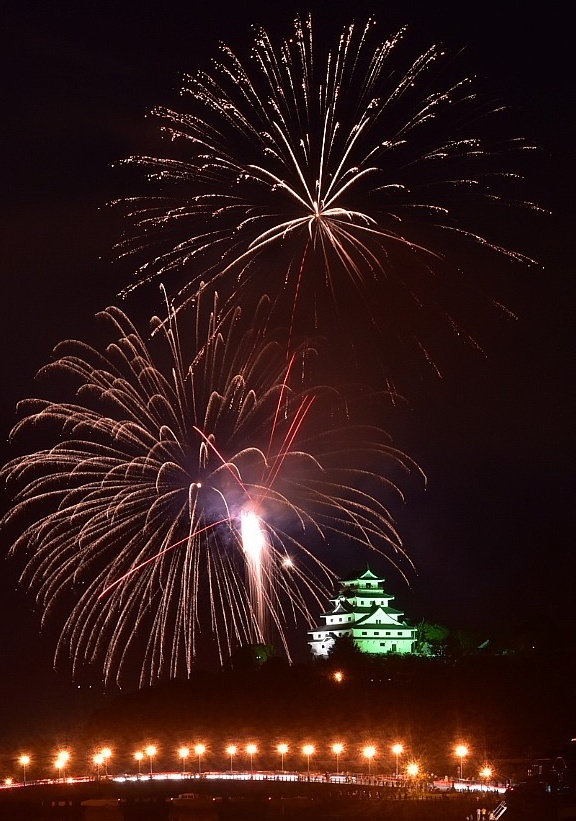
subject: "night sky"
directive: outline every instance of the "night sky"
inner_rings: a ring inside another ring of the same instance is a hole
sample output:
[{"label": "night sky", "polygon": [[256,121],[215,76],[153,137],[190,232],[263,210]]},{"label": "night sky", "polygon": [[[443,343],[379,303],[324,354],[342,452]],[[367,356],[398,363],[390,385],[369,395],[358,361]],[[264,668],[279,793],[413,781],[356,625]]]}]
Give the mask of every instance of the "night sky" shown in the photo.
[{"label": "night sky", "polygon": [[[575,103],[569,3],[550,3],[544,12],[510,0],[477,4],[395,2],[275,3],[246,2],[231,9],[224,4],[128,2],[113,9],[101,3],[22,3],[3,13],[3,80],[1,265],[2,283],[0,438],[7,440],[18,400],[37,394],[33,376],[62,338],[83,336],[96,311],[118,301],[117,294],[126,283],[127,268],[113,262],[112,246],[122,231],[120,214],[105,205],[125,191],[125,178],[111,164],[133,153],[146,153],[155,140],[155,126],[144,116],[155,104],[176,104],[181,74],[207,66],[220,39],[234,46],[250,37],[250,24],[261,24],[276,36],[288,35],[295,12],[311,10],[321,29],[337,30],[345,23],[374,13],[383,32],[408,22],[418,43],[442,42],[495,100],[505,100],[513,109],[517,131],[542,147],[531,165],[529,192],[552,213],[527,233],[510,218],[510,242],[541,261],[541,268],[517,268],[498,283],[500,294],[519,319],[482,328],[485,356],[459,346],[447,352],[442,380],[415,379],[406,392],[409,407],[392,424],[395,442],[421,465],[428,477],[427,491],[416,490],[399,516],[399,528],[417,568],[409,590],[391,574],[398,602],[413,616],[484,631],[576,626],[573,594],[576,563],[573,542],[575,439],[573,221]],[[64,674],[51,672],[51,638],[40,639],[30,604],[16,589],[17,563],[6,562],[1,573],[0,660],[2,667],[0,726],[15,736],[36,719],[48,728],[61,726],[60,711],[64,703],[81,714],[86,698],[96,700],[99,687],[80,695]],[[496,272],[472,269],[478,289],[491,286]]]}]

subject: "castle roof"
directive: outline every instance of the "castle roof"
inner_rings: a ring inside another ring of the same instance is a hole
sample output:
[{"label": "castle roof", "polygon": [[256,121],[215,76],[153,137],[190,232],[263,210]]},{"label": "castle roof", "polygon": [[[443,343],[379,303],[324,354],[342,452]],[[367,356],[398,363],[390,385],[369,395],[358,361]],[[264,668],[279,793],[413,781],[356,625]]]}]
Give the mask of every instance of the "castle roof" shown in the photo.
[{"label": "castle roof", "polygon": [[353,608],[352,607],[347,600],[340,598],[334,600],[330,600],[335,602],[335,605],[332,610],[327,611],[325,615],[331,615],[339,613],[347,613],[352,612]]},{"label": "castle roof", "polygon": [[[376,629],[385,625],[391,625],[397,627],[401,627],[406,626],[395,617],[404,615],[399,611],[388,608],[376,607],[366,613],[362,613],[356,610],[357,616],[356,620],[351,626],[361,625],[364,626],[373,625]],[[377,616],[381,621],[376,621]]]},{"label": "castle roof", "polygon": [[385,581],[385,577],[380,577],[374,574],[368,566],[367,566],[365,571],[362,573],[355,572],[348,577],[342,580],[342,584],[347,584],[351,582],[357,581]]}]

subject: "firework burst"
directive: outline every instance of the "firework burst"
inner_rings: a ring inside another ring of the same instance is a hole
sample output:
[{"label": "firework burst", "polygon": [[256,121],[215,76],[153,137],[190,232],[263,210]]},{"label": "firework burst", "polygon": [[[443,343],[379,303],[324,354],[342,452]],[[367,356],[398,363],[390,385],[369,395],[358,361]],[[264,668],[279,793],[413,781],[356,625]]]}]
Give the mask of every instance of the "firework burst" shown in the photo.
[{"label": "firework burst", "polygon": [[[303,331],[318,326],[325,332],[333,316],[340,329],[349,321],[351,298],[383,335],[419,349],[430,359],[422,315],[441,317],[446,326],[466,338],[454,299],[454,284],[463,285],[459,269],[473,245],[513,260],[527,259],[472,226],[484,205],[510,204],[515,179],[511,157],[532,147],[520,139],[489,141],[481,136],[500,109],[483,110],[469,79],[446,82],[446,74],[432,70],[445,56],[435,45],[414,57],[406,47],[404,29],[382,42],[376,38],[374,22],[345,28],[333,49],[322,51],[314,41],[311,20],[296,19],[293,37],[275,46],[264,30],[257,31],[249,62],[224,46],[211,72],[187,77],[182,92],[187,111],[158,108],[154,112],[172,143],[172,157],[132,157],[127,162],[144,168],[159,194],[122,200],[133,228],[119,250],[140,260],[137,282],[171,271],[180,272],[179,282],[186,292],[208,273],[228,283],[231,298],[238,301],[242,284],[255,294],[268,293],[282,306],[284,324],[298,320]],[[535,210],[536,205],[516,197],[513,204]]]},{"label": "firework burst", "polygon": [[333,576],[323,560],[330,555],[329,542],[343,538],[386,555],[401,566],[406,560],[387,506],[391,497],[400,495],[399,476],[416,469],[411,460],[393,448],[382,429],[349,421],[350,405],[329,389],[304,390],[296,376],[310,351],[304,346],[287,359],[285,341],[264,333],[269,311],[264,299],[260,313],[246,321],[238,309],[219,317],[216,301],[209,312],[188,306],[152,323],[157,332],[146,341],[123,312],[110,307],[102,315],[112,329],[112,340],[104,352],[75,340],[58,346],[55,361],[43,369],[47,376],[70,382],[72,401],[29,400],[22,404],[23,415],[12,436],[38,435],[52,444],[12,460],[0,474],[14,498],[14,507],[1,524],[15,535],[11,552],[26,561],[22,581],[44,609],[44,618],[63,619],[56,659],[71,655],[76,672],[86,663],[102,663],[107,678],[121,678],[131,658],[142,653],[142,682],[191,670],[201,631],[214,636],[221,661],[242,643],[268,639],[271,629],[288,651],[286,624],[308,616],[308,603],[322,595]]}]

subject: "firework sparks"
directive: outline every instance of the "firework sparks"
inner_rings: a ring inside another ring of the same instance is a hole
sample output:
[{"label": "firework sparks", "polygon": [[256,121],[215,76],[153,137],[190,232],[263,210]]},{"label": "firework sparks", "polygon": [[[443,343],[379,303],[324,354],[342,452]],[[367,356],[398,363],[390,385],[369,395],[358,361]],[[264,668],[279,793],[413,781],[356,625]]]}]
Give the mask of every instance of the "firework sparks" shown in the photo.
[{"label": "firework sparks", "polygon": [[338,406],[336,392],[326,389],[304,390],[294,383],[295,361],[305,358],[308,348],[298,349],[287,363],[285,342],[263,334],[269,310],[264,299],[260,313],[245,320],[238,309],[219,316],[216,302],[205,318],[199,305],[191,322],[189,305],[153,323],[156,333],[144,340],[123,312],[111,307],[102,314],[112,328],[113,339],[104,352],[77,341],[62,343],[45,375],[71,382],[71,401],[27,400],[12,437],[39,436],[50,445],[10,461],[0,474],[14,498],[14,506],[1,523],[9,534],[16,532],[11,553],[27,559],[21,582],[34,592],[46,619],[63,619],[56,659],[71,655],[76,672],[86,663],[102,664],[106,678],[121,678],[131,659],[141,654],[141,681],[191,671],[201,630],[214,636],[221,661],[242,643],[265,639],[272,628],[289,653],[285,630],[289,621],[308,620],[308,604],[323,594],[333,575],[321,558],[329,555],[328,539],[344,538],[387,555],[401,566],[406,560],[387,507],[391,496],[400,494],[397,477],[416,469],[379,428],[349,422],[347,406]]},{"label": "firework sparks", "polygon": [[[423,313],[437,316],[463,338],[468,338],[450,296],[471,244],[517,261],[527,259],[472,226],[481,203],[515,205],[535,210],[537,206],[516,196],[511,157],[532,147],[521,139],[499,140],[497,146],[482,137],[482,122],[499,113],[496,107],[484,113],[468,78],[446,83],[444,71],[437,79],[444,84],[436,89],[433,68],[445,55],[435,45],[413,57],[406,48],[404,29],[382,42],[375,38],[373,20],[363,27],[347,26],[332,50],[323,53],[314,41],[311,20],[296,19],[293,37],[276,46],[261,29],[255,36],[249,65],[225,45],[211,72],[187,77],[181,94],[189,106],[185,113],[161,107],[154,112],[172,141],[173,157],[133,157],[126,161],[143,167],[161,191],[160,195],[122,200],[135,231],[120,245],[120,254],[146,254],[138,272],[138,282],[169,271],[181,271],[185,290],[196,285],[198,271],[229,281],[232,299],[239,299],[239,284],[255,283],[254,293],[270,293],[283,306],[285,323],[300,317],[306,330],[333,315],[342,326],[342,308],[354,294],[379,330],[421,350],[432,362],[421,326]],[[375,311],[374,294],[380,295]]]},{"label": "firework sparks", "polygon": [[271,576],[267,567],[270,556],[270,552],[266,537],[265,526],[253,510],[249,509],[241,512],[241,536],[243,549],[247,559],[250,595],[255,612],[259,631],[264,640],[270,634],[266,622],[267,611],[266,606],[266,600],[268,592],[266,588],[266,580]]}]

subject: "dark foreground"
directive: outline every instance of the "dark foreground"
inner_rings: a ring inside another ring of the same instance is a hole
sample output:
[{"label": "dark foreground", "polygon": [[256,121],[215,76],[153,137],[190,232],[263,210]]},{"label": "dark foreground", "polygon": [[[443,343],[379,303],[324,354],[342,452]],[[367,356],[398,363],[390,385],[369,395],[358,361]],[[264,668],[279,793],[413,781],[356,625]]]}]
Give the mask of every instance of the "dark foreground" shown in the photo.
[{"label": "dark foreground", "polygon": [[[48,802],[39,804],[17,801],[2,801],[0,808],[0,821],[459,821],[488,819],[501,800],[500,796],[469,793],[465,795],[427,794],[405,798],[388,798],[376,797],[319,799],[302,797],[280,798],[255,797],[251,798],[182,798],[129,800],[91,799],[80,803]],[[506,812],[500,817],[505,821],[568,821],[576,818],[576,802],[559,801],[554,795],[508,799]]]}]

